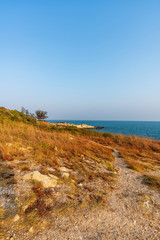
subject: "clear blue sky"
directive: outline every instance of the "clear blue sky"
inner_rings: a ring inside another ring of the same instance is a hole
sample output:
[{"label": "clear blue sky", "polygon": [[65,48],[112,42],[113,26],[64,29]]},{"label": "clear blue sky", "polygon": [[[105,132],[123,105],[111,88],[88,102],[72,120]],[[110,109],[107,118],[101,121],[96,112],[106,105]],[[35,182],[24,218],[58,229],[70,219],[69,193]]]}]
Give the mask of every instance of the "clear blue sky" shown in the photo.
[{"label": "clear blue sky", "polygon": [[129,120],[160,120],[160,0],[71,0],[0,0],[0,101],[0,105],[12,109],[19,109],[23,106],[32,112],[38,109],[47,110],[50,119]]}]

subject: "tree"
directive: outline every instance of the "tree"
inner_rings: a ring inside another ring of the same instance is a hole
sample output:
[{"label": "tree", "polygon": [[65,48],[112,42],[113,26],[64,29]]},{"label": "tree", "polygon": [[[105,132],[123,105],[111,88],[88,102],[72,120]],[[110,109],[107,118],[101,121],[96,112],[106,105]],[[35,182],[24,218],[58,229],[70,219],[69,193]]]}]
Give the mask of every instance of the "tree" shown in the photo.
[{"label": "tree", "polygon": [[35,118],[35,117],[34,113],[29,113],[29,115],[30,117]]},{"label": "tree", "polygon": [[47,113],[46,111],[38,110],[36,112],[35,111],[36,117],[39,121],[44,119],[48,118]]},{"label": "tree", "polygon": [[34,113],[30,113],[28,110],[23,107],[22,106],[21,111],[22,113],[29,117],[35,118],[35,117]]},{"label": "tree", "polygon": [[25,114],[26,110],[22,105],[21,112]]}]

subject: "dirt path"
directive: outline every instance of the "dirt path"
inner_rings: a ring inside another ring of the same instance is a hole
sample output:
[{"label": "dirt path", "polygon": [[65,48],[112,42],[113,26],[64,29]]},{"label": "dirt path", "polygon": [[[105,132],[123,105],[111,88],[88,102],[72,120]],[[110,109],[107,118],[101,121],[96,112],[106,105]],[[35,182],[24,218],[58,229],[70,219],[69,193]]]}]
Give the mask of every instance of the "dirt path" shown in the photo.
[{"label": "dirt path", "polygon": [[[159,209],[160,207],[160,195],[146,186],[142,184],[142,175],[128,168],[125,163],[124,159],[119,158],[119,153],[116,149],[114,152],[115,162],[115,166],[119,172],[119,176],[118,185],[116,190],[113,195],[110,196],[109,200],[110,206],[110,212],[108,213],[107,220],[109,224],[108,229],[109,229],[107,239],[160,239],[160,227],[159,229],[160,213]],[[114,212],[111,212],[112,208]]]},{"label": "dirt path", "polygon": [[132,240],[141,239],[152,239],[156,240],[160,239],[160,194],[152,190],[142,183],[142,175],[128,168],[127,167],[124,160],[119,157],[119,152],[114,149],[115,167],[118,171],[119,176],[118,183],[114,192],[108,197],[108,209],[103,209],[93,212],[87,212],[81,217],[72,216],[59,219],[54,223],[55,227],[47,232],[41,234],[34,239],[57,240],[70,240],[95,240],[102,239],[106,240],[119,239]]}]

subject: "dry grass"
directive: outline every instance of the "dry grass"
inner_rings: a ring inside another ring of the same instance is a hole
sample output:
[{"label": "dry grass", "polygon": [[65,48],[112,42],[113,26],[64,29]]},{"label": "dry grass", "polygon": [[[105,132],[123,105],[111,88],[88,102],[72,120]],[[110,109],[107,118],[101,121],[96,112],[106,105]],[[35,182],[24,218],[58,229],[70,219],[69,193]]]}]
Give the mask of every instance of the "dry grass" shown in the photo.
[{"label": "dry grass", "polygon": [[64,158],[66,166],[74,169],[78,168],[76,159],[90,158],[95,160],[98,162],[100,158],[101,160],[113,161],[112,152],[105,146],[109,146],[117,148],[130,167],[136,170],[144,173],[148,169],[154,170],[158,166],[160,165],[160,141],[136,137],[128,137],[120,135],[105,134],[101,134],[89,131],[71,129],[63,130],[51,130],[51,123],[39,123],[39,128],[32,125],[28,125],[22,122],[5,121],[1,123],[0,132],[0,149],[3,154],[4,159],[10,161],[16,159],[27,159],[28,155],[41,164],[52,166],[56,168],[61,165],[60,160]]},{"label": "dry grass", "polygon": [[[100,144],[118,149],[122,158],[126,161],[128,167],[143,174],[144,174],[144,178],[145,180],[147,175],[149,179],[151,176],[153,180],[154,177],[156,182],[160,180],[160,179],[157,173],[160,172],[160,141],[152,139],[142,138],[134,136],[113,135],[113,134],[108,133],[104,133],[103,136],[98,135],[96,136],[92,135],[88,135],[88,138]],[[150,181],[150,184],[147,183],[147,181],[144,181],[145,184],[147,184],[155,189],[154,185],[154,181]]]},{"label": "dry grass", "polygon": [[[147,170],[153,170],[157,169],[158,166],[160,166],[160,142],[158,141],[147,139],[142,139],[138,138],[136,139],[135,140],[135,144],[133,144],[130,146],[126,146],[120,147],[120,151],[121,155],[126,161],[129,166],[133,169],[143,173],[147,172]],[[138,142],[139,144],[136,143]]]},{"label": "dry grass", "polygon": [[[47,127],[40,123],[36,125],[29,124],[22,122],[5,119],[0,124],[0,151],[4,161],[8,163],[13,169],[15,171],[19,170],[22,175],[29,171],[32,164],[34,164],[34,169],[38,169],[43,174],[49,175],[48,167],[56,170],[53,174],[59,178],[57,187],[50,192],[48,192],[36,183],[32,183],[33,186],[29,194],[28,190],[24,191],[25,185],[20,192],[18,197],[19,203],[19,213],[22,217],[26,213],[27,218],[30,222],[32,217],[38,219],[34,216],[48,217],[50,212],[52,214],[56,212],[66,213],[71,211],[71,209],[84,208],[89,206],[92,207],[105,204],[108,193],[111,189],[116,179],[112,163],[113,161],[112,150],[94,140],[91,136],[78,132],[75,133],[73,128],[65,130],[54,130],[50,128],[50,123]],[[60,167],[65,167],[70,169],[69,178],[63,177],[60,170]],[[27,206],[24,212],[22,207]],[[18,182],[19,185],[23,183]]]},{"label": "dry grass", "polygon": [[49,165],[55,167],[60,166],[60,162],[59,159],[65,158],[67,166],[75,168],[76,164],[75,157],[79,158],[86,157],[94,159],[98,162],[101,157],[101,161],[106,160],[111,161],[113,160],[112,151],[106,148],[105,146],[97,144],[96,142],[90,141],[85,137],[81,136],[74,136],[68,132],[62,131],[64,132],[54,131],[51,132],[37,128],[31,125],[27,125],[23,123],[15,122],[4,122],[0,128],[0,149],[2,153],[5,160],[12,161],[16,159],[20,159],[23,160],[28,158],[32,158],[39,163],[45,165]]},{"label": "dry grass", "polygon": [[[126,161],[129,167],[139,172],[147,174],[148,169],[149,170],[155,171],[160,164],[160,141],[143,138],[109,134],[101,134],[86,130],[81,130],[72,128],[52,130],[52,123],[40,122],[39,121],[38,126],[29,125],[22,122],[10,121],[6,120],[1,123],[0,132],[0,151],[2,152],[4,160],[11,161],[17,159],[23,160],[32,159],[38,164],[53,167],[56,169],[63,165],[74,170],[79,169],[83,174],[96,176],[93,170],[100,163],[105,164],[109,166],[109,162],[113,162],[112,150],[106,147],[113,147],[118,149],[121,155]],[[95,163],[90,164],[85,160],[90,159]],[[27,171],[27,166],[25,165],[20,168]]]},{"label": "dry grass", "polygon": [[148,185],[155,190],[160,192],[160,178],[153,176],[145,175],[143,181],[144,183]]},{"label": "dry grass", "polygon": [[155,140],[151,139],[136,137],[128,137],[119,135],[117,136],[112,136],[113,142],[114,140],[113,145],[119,150],[121,155],[125,160],[129,168],[135,170],[144,174],[143,181],[144,183],[148,185],[154,189],[156,189],[160,188],[160,177],[156,175],[160,170],[160,141]]},{"label": "dry grass", "polygon": [[[51,123],[32,121],[16,111],[11,111],[0,108],[0,155],[2,166],[5,161],[9,167],[5,167],[5,171],[1,167],[3,187],[16,184],[19,192],[18,199],[18,204],[19,208],[18,213],[21,217],[21,223],[26,228],[35,223],[35,225],[42,219],[58,214],[69,214],[76,209],[80,210],[88,207],[92,208],[96,206],[106,206],[106,200],[109,192],[113,189],[113,185],[116,181],[116,171],[113,166],[113,148],[117,148],[129,167],[144,174],[144,183],[157,190],[160,186],[159,177],[151,176],[149,171],[154,172],[160,165],[160,141],[136,137],[128,137],[120,135],[104,134],[92,131],[70,127],[60,129],[53,127]],[[58,177],[58,185],[53,189],[44,189],[39,182],[32,182],[29,189],[27,183],[21,182],[21,176],[15,177],[17,173],[23,175],[30,170],[32,164],[37,169],[43,174],[48,175],[51,173],[48,169],[50,168],[54,169],[54,175]],[[65,167],[71,170],[68,178],[63,177],[59,167]],[[6,178],[8,171],[13,173],[9,179]],[[8,219],[4,225],[8,231]]]}]

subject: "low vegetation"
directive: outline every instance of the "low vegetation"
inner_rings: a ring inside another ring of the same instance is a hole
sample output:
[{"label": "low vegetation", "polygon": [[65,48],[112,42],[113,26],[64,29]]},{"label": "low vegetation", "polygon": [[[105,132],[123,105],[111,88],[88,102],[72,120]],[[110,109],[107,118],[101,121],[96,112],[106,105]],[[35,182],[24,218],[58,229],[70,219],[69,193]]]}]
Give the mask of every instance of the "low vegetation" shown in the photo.
[{"label": "low vegetation", "polygon": [[0,107],[0,123],[3,124],[4,122],[15,121],[21,122],[34,125],[36,124],[36,118],[30,116],[16,110],[9,110],[3,107]]},{"label": "low vegetation", "polygon": [[[158,190],[160,186],[160,177],[154,175],[155,170],[160,169],[160,141],[136,137],[130,137],[105,133],[104,134],[84,129],[80,129],[73,127],[60,128],[53,126],[50,122],[37,121],[33,116],[29,116],[16,110],[8,110],[4,108],[0,108],[0,160],[2,168],[0,172],[1,176],[1,187],[6,187],[10,186],[14,193],[11,197],[11,209],[15,205],[15,210],[21,218],[21,225],[25,224],[26,228],[38,222],[44,222],[44,219],[50,219],[58,214],[72,214],[74,210],[81,211],[85,208],[103,207],[107,206],[107,197],[109,193],[114,187],[118,175],[114,167],[113,148],[118,149],[121,155],[125,160],[129,168],[141,172],[144,176],[143,181],[151,187]],[[32,179],[24,180],[24,176],[37,170],[42,176],[53,177],[57,182],[55,188],[46,188],[38,181]],[[3,228],[8,232],[9,221],[12,221],[11,216],[0,209],[0,215],[3,220]],[[4,201],[7,195],[3,195]],[[20,225],[16,225],[18,230]]]},{"label": "low vegetation", "polygon": [[117,135],[110,135],[106,137],[109,138],[109,141],[113,141],[113,146],[118,149],[120,153],[122,158],[127,162],[128,167],[143,174],[143,182],[153,188],[157,190],[159,190],[160,188],[160,184],[159,186],[160,180],[160,141],[158,141],[151,139],[136,137]]},{"label": "low vegetation", "polygon": [[[97,206],[105,206],[108,194],[113,188],[114,182],[116,182],[116,171],[113,166],[113,160],[112,150],[103,145],[98,143],[92,139],[92,136],[96,136],[96,133],[90,133],[90,131],[78,131],[74,128],[61,129],[53,128],[51,123],[39,122],[35,119],[17,111],[11,111],[1,107],[0,122],[0,142],[1,162],[5,167],[6,172],[12,170],[12,177],[9,179],[4,173],[2,177],[3,187],[9,187],[15,193],[10,197],[15,200],[10,202],[15,202],[16,198],[19,203],[8,206],[8,212],[1,211],[3,220],[4,228],[8,232],[9,221],[10,217],[8,213],[12,211],[14,207],[21,219],[21,224],[25,223],[26,228],[28,225],[42,221],[46,218],[48,220],[58,214],[69,214],[75,210],[87,208],[93,208]],[[24,178],[28,173],[38,171],[42,176],[53,177],[58,182],[54,188],[46,188],[38,181],[30,179],[24,181]],[[7,195],[4,194],[3,199],[8,199]],[[88,133],[91,135],[90,141]]]},{"label": "low vegetation", "polygon": [[160,178],[158,177],[147,175],[145,175],[143,181],[144,183],[148,185],[152,188],[160,192]]}]

